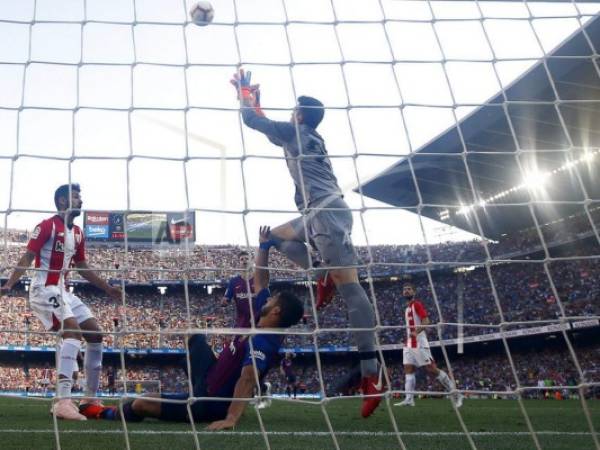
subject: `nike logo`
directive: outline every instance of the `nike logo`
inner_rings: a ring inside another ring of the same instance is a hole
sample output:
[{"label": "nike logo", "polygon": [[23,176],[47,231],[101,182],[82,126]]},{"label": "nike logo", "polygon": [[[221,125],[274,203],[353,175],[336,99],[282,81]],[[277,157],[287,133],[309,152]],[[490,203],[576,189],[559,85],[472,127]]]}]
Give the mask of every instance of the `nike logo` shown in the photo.
[{"label": "nike logo", "polygon": [[383,367],[381,367],[379,373],[378,382],[377,384],[373,383],[373,387],[374,386],[376,390],[381,391],[383,388]]},{"label": "nike logo", "polygon": [[180,219],[176,220],[172,218],[171,221],[171,225],[176,225],[178,224],[185,223],[185,219]]}]

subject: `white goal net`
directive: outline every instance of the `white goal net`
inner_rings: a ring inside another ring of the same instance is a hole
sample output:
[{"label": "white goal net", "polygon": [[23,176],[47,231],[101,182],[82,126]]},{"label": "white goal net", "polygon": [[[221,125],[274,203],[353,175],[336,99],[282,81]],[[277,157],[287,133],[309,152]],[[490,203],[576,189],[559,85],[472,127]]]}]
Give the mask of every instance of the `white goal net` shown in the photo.
[{"label": "white goal net", "polygon": [[[297,381],[291,382],[274,367],[267,378],[273,395],[257,385],[257,399],[246,399],[256,417],[252,426],[229,432],[226,439],[257,438],[256,448],[277,448],[283,436],[314,447],[354,448],[352,440],[378,448],[422,448],[438,438],[444,448],[493,448],[494,440],[513,435],[514,448],[550,448],[556,433],[580,439],[576,445],[599,449],[600,344],[600,183],[598,179],[600,155],[600,1],[213,0],[214,22],[202,27],[189,21],[190,0],[0,0],[0,110],[0,276],[3,284],[17,264],[35,225],[55,212],[52,195],[59,184],[81,183],[83,203],[80,225],[85,230],[88,260],[101,276],[125,291],[120,302],[110,301],[72,272],[69,286],[94,312],[104,332],[105,366],[100,391],[121,407],[133,397],[154,393],[185,394],[193,391],[187,337],[202,332],[217,355],[235,334],[260,332],[233,328],[233,307],[222,300],[229,279],[244,270],[238,257],[243,250],[256,254],[259,225],[279,225],[299,216],[283,151],[243,123],[241,103],[228,80],[242,67],[260,84],[262,109],[269,118],[287,122],[301,95],[313,96],[324,102],[326,114],[318,130],[326,142],[329,158],[354,219],[352,239],[359,257],[358,274],[375,310],[377,351],[387,386],[374,423],[358,423],[360,389],[341,383],[359,362],[345,303],[339,297],[324,309],[316,311],[315,270],[303,270],[272,249],[270,265],[273,287],[292,290],[304,301],[305,317],[286,333],[282,354],[293,351]],[[54,349],[60,336],[44,330],[27,306],[31,269],[0,305],[0,396],[36,396],[54,402]],[[457,385],[452,392],[442,391],[433,377],[417,372],[416,408],[394,407],[406,394],[402,355],[407,331],[401,285],[410,280],[429,313],[427,332],[434,358]],[[568,402],[578,429],[552,428],[554,422],[539,412],[541,399]],[[492,414],[469,404],[493,399],[507,399],[512,423],[496,427]],[[319,430],[302,424],[302,413],[293,414],[294,428],[277,423],[276,407],[318,412]],[[217,445],[203,425],[192,422],[170,432],[191,435],[196,449]],[[121,421],[113,430],[125,447],[134,449],[145,429]],[[63,436],[80,431],[55,420],[45,427],[59,448],[72,448]],[[408,419],[422,403],[432,410],[415,424]],[[453,407],[448,397],[459,392],[465,396],[464,408]],[[8,422],[0,426],[0,438],[21,428]],[[188,405],[207,399],[191,397],[178,402]],[[261,409],[261,401],[272,399],[270,408]]]}]

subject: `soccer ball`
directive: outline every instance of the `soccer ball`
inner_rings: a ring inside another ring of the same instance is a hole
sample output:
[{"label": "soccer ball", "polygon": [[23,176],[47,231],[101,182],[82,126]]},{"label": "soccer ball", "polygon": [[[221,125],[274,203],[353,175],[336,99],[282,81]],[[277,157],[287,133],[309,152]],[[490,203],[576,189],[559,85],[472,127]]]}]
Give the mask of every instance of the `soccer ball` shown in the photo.
[{"label": "soccer ball", "polygon": [[201,26],[205,26],[209,24],[213,20],[214,16],[214,10],[210,2],[206,1],[199,1],[191,8],[190,12],[190,16],[195,25]]}]

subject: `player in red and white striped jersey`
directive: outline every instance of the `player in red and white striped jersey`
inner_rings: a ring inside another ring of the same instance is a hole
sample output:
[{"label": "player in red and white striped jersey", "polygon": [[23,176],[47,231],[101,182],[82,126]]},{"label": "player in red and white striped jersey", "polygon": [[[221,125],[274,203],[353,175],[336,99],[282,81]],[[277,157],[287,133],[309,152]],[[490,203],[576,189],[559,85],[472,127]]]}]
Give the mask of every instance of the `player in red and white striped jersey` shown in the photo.
[{"label": "player in red and white striped jersey", "polygon": [[[407,336],[403,352],[403,360],[405,375],[405,386],[406,396],[403,401],[395,404],[395,406],[414,406],[414,393],[416,385],[415,370],[419,367],[425,367],[426,371],[437,379],[448,392],[455,390],[455,385],[446,372],[438,368],[431,354],[426,332],[427,327],[430,323],[426,309],[420,301],[415,298],[415,286],[411,283],[404,283],[403,288],[403,296],[408,302],[405,311],[405,320]],[[451,394],[451,399],[457,408],[462,406],[462,395],[458,393]]]},{"label": "player in red and white striped jersey", "polygon": [[82,203],[79,184],[67,184],[59,187],[55,192],[54,200],[58,213],[42,222],[34,229],[26,250],[5,285],[0,288],[0,293],[8,292],[18,281],[35,259],[36,272],[31,280],[30,295],[30,306],[47,330],[61,331],[62,342],[57,350],[58,376],[56,392],[58,400],[52,409],[58,418],[74,420],[85,420],[86,416],[79,413],[100,405],[92,400],[84,400],[79,410],[70,399],[73,382],[73,372],[81,345],[82,334],[87,343],[85,351],[84,368],[87,381],[86,397],[95,397],[98,390],[102,367],[102,340],[101,329],[89,308],[76,296],[67,289],[65,282],[68,272],[73,266],[93,285],[103,290],[113,299],[121,299],[121,289],[111,286],[92,271],[86,262],[83,230],[73,223],[74,218],[80,215]]}]

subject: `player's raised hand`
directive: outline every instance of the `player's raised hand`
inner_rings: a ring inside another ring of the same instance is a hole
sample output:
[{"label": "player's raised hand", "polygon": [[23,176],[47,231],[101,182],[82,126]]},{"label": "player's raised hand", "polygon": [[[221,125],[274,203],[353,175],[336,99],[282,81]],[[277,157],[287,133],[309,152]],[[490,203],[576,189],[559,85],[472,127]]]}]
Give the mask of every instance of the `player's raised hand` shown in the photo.
[{"label": "player's raised hand", "polygon": [[230,82],[235,88],[238,95],[238,99],[242,98],[242,99],[250,101],[251,105],[255,107],[260,106],[260,97],[259,84],[251,85],[251,71],[245,72],[244,69],[240,69],[239,72],[234,74]]},{"label": "player's raised hand", "polygon": [[259,229],[259,243],[261,244],[269,241],[270,237],[270,232],[271,230],[269,226],[261,226]]},{"label": "player's raised hand", "polygon": [[244,72],[244,69],[240,69],[239,72],[234,74],[231,82],[237,89],[244,88],[251,88],[251,71]]},{"label": "player's raised hand", "polygon": [[235,427],[236,423],[235,421],[226,418],[226,419],[210,423],[206,428],[208,430],[212,431],[223,430]]}]

